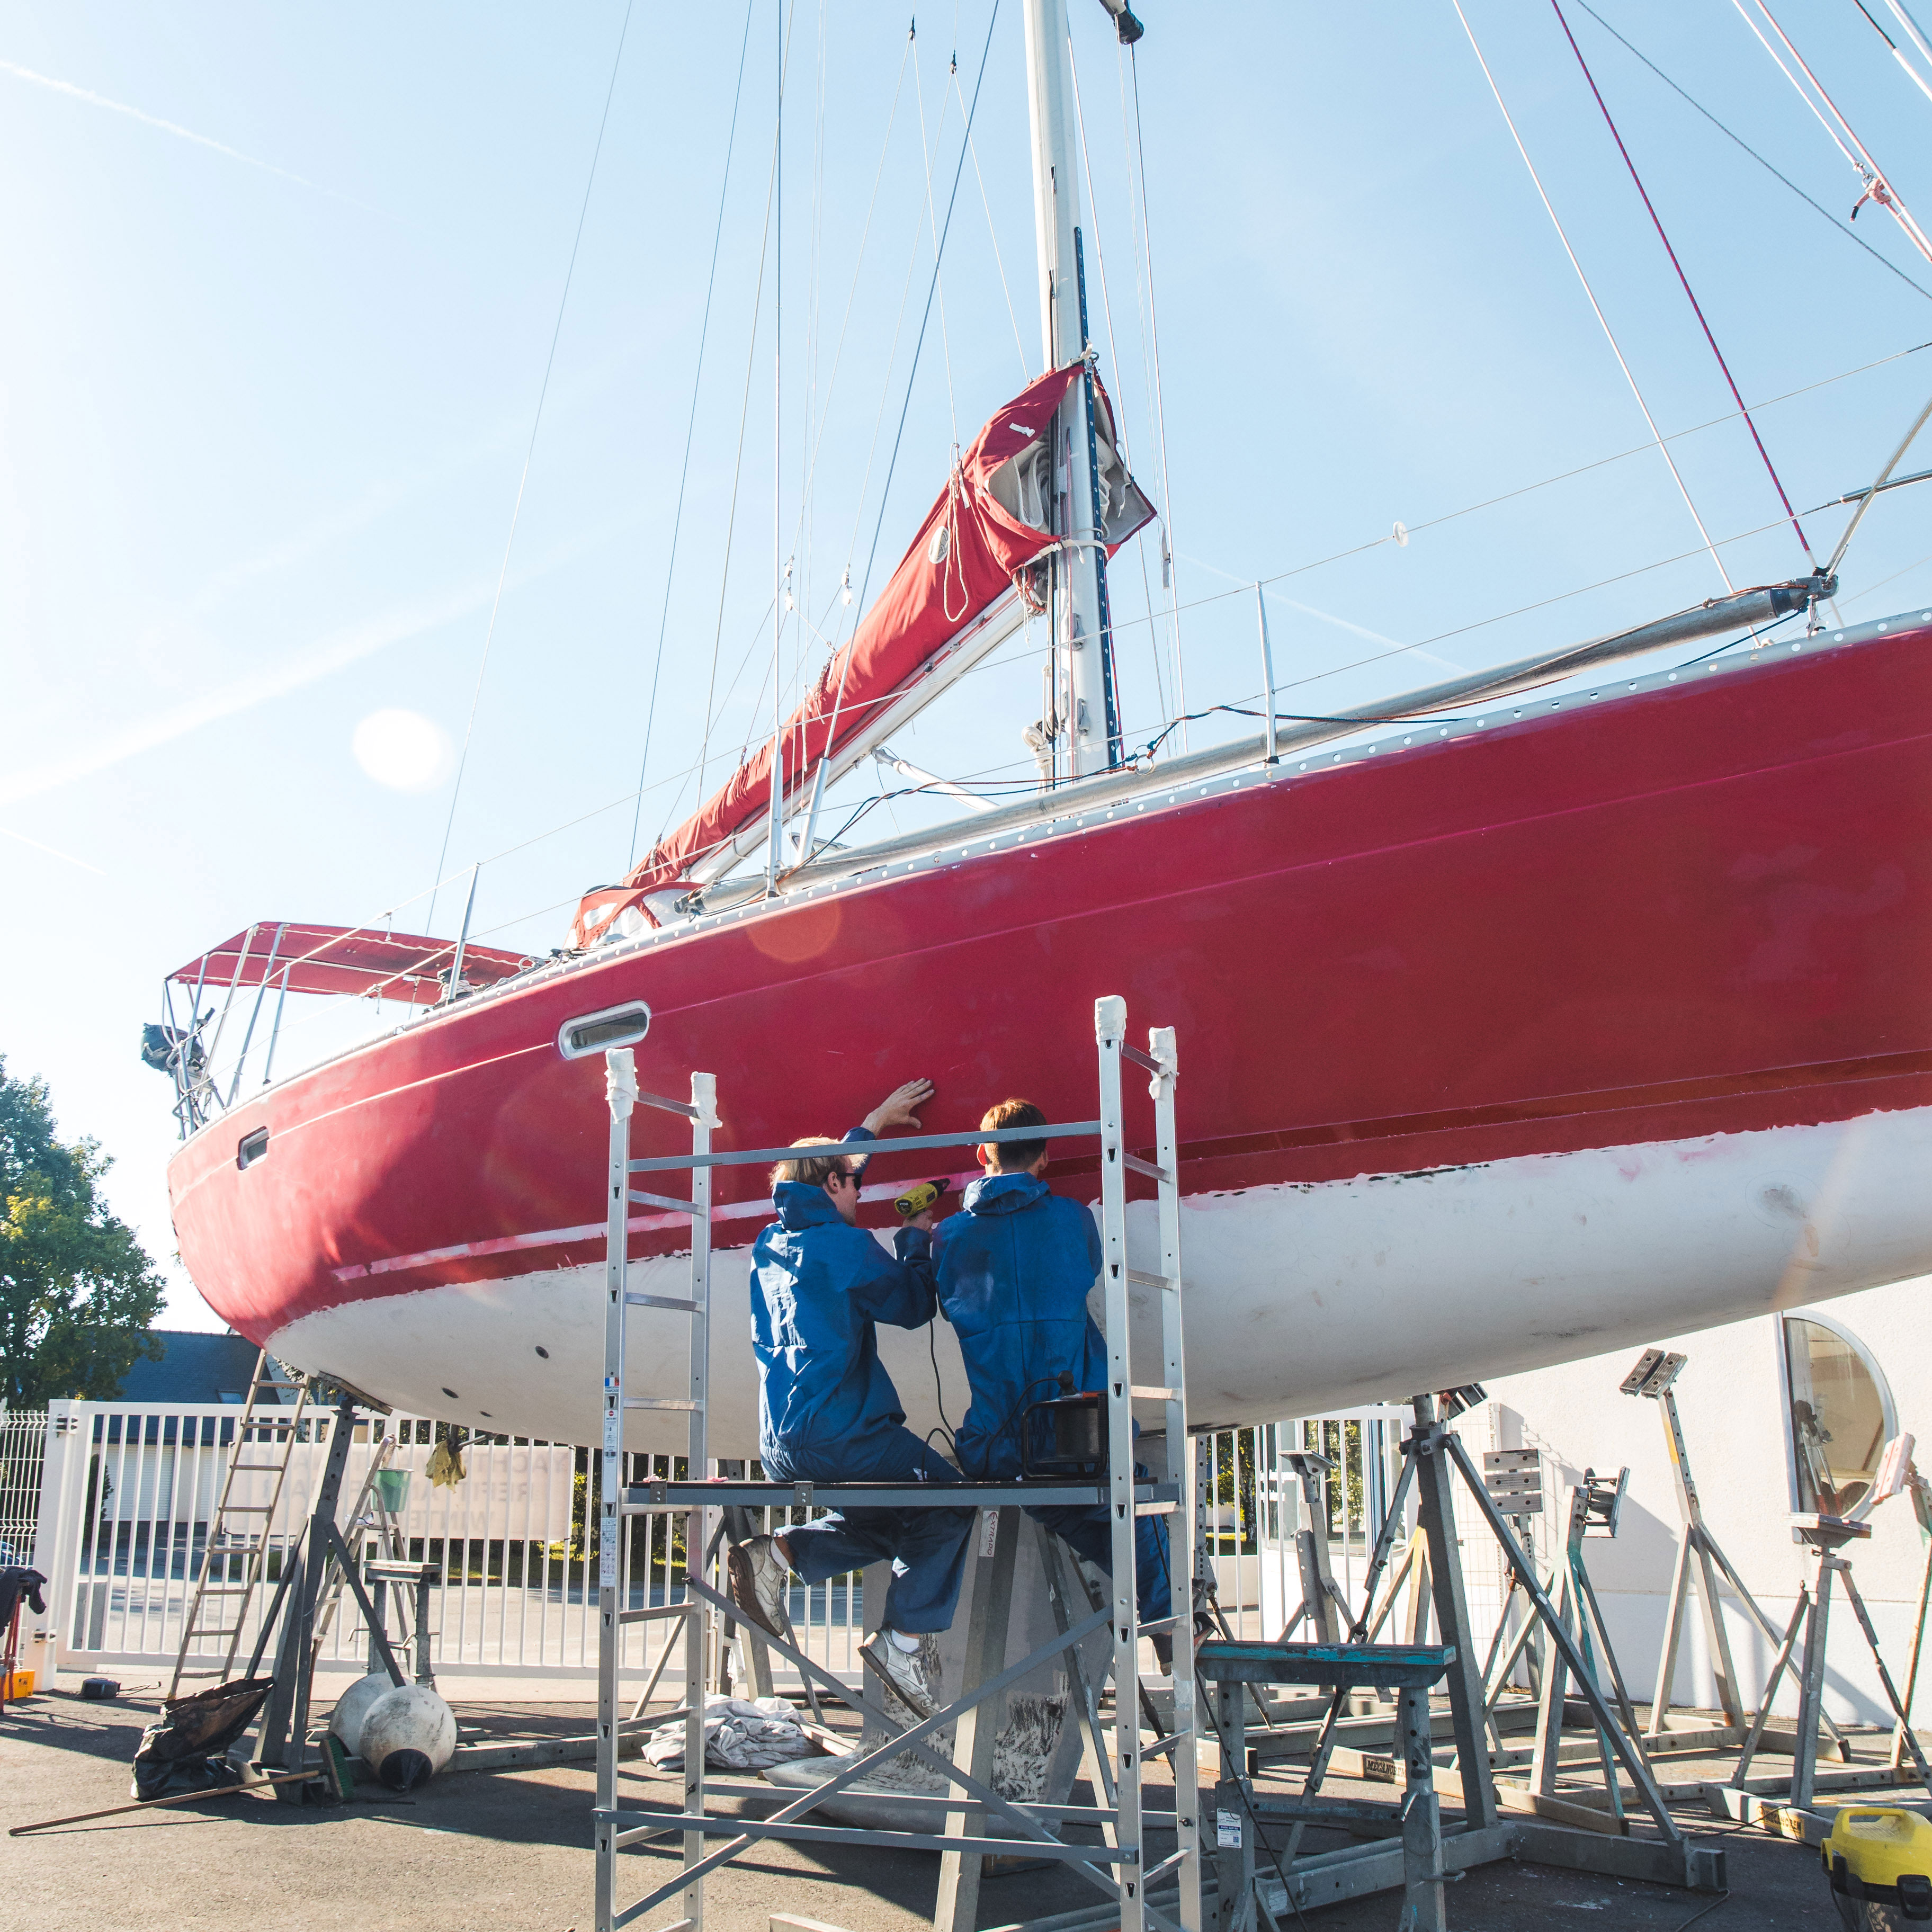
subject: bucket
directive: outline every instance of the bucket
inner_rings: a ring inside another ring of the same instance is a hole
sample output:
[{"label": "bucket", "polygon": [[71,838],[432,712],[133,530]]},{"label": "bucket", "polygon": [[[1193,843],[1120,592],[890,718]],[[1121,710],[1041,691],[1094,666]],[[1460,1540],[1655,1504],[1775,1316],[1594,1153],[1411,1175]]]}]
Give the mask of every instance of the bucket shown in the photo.
[{"label": "bucket", "polygon": [[376,1496],[382,1508],[392,1516],[400,1514],[405,1505],[411,1472],[402,1468],[386,1468],[376,1471],[373,1481]]}]

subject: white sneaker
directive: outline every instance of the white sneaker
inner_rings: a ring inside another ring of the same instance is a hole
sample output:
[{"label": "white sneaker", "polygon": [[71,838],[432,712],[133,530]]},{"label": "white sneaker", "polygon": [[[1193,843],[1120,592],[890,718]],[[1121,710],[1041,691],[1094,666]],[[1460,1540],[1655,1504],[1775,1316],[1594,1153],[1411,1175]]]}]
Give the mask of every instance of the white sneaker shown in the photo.
[{"label": "white sneaker", "polygon": [[882,1629],[861,1646],[860,1657],[880,1676],[891,1690],[921,1720],[932,1717],[942,1706],[940,1672],[936,1642],[922,1636],[919,1650],[911,1652],[902,1651]]},{"label": "white sneaker", "polygon": [[786,1606],[791,1572],[789,1563],[778,1552],[775,1538],[766,1534],[731,1546],[728,1556],[729,1595],[748,1622],[787,1642],[793,1634]]}]

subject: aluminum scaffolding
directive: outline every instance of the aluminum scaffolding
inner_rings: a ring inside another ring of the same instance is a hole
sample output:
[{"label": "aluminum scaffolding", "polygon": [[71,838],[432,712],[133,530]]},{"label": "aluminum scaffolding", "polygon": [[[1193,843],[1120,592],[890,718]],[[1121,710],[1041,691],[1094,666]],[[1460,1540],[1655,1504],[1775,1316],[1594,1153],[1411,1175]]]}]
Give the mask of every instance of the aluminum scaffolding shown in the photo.
[{"label": "aluminum scaffolding", "polygon": [[[597,1932],[613,1932],[682,1894],[675,1925],[703,1928],[705,1875],[765,1839],[934,1850],[942,1853],[937,1932],[973,1932],[981,1860],[999,1856],[1062,1862],[1093,1883],[1118,1911],[1121,1932],[1202,1932],[1195,1681],[1184,1666],[1174,1675],[1172,1732],[1145,1742],[1138,1657],[1142,1636],[1169,1629],[1184,1660],[1192,1636],[1190,1604],[1158,1624],[1138,1621],[1133,1548],[1137,1518],[1165,1515],[1184,1581],[1194,1544],[1195,1489],[1185,1402],[1174,1030],[1150,1029],[1146,1053],[1126,1042],[1126,1003],[1112,996],[1095,1002],[1100,1118],[1084,1122],[897,1138],[873,1150],[888,1153],[1040,1138],[1096,1139],[1100,1146],[1108,1455],[1104,1473],[1088,1478],[947,1484],[706,1481],[712,1174],[720,1166],[766,1164],[791,1156],[790,1148],[714,1152],[716,1077],[694,1072],[688,1103],[640,1091],[632,1051],[606,1053],[610,1124],[598,1558],[598,1722],[595,1836]],[[719,1816],[706,1812],[703,1713],[706,1658],[734,1609],[712,1575],[728,1509],[793,1507],[979,1509],[989,1513],[993,1556],[976,1570],[967,1648],[968,1684],[955,1702],[908,1728],[784,1640],[764,1640],[801,1674],[874,1720],[886,1741],[842,1761],[835,1774],[763,1820]],[[678,1814],[620,1808],[618,1788],[620,1634],[624,1624],[652,1616],[683,1617],[686,1648],[683,1806]],[[1006,1612],[1020,1508],[1062,1505],[1107,1508],[1113,1543],[1111,1592],[1087,1611],[1059,1585],[1060,1567],[1046,1538],[1058,1635],[1016,1663],[1005,1664]],[[1087,1806],[1025,1804],[1005,1798],[988,1783],[1001,1693],[1061,1654],[1070,1660],[1068,1721],[1080,1724],[1097,1802]],[[944,1832],[862,1829],[801,1822],[828,1798],[907,1753],[946,1780]],[[620,1551],[625,1515],[668,1508],[686,1515],[686,1603],[634,1611],[620,1602]],[[640,1305],[686,1313],[691,1328],[688,1395],[676,1399],[628,1396],[624,1391],[626,1311]],[[632,1202],[692,1217],[690,1293],[674,1298],[632,1292],[627,1282],[627,1224]],[[624,1412],[638,1408],[688,1415],[688,1480],[623,1480]],[[680,1873],[627,1907],[616,1904],[616,1854],[626,1845],[681,1837]],[[1154,1182],[1158,1204],[1159,1272],[1130,1268],[1126,1237],[1128,1173]],[[638,1104],[689,1118],[693,1146],[688,1156],[631,1158],[631,1114]],[[1130,1328],[1131,1290],[1153,1290],[1160,1304],[1163,1361],[1160,1383],[1134,1382]],[[1148,1072],[1154,1118],[1152,1161],[1131,1152],[1124,1127],[1123,1060]],[[1078,1645],[1103,1627],[1110,1631],[1115,1695],[1109,1724],[1078,1666]],[[1166,1471],[1156,1480],[1136,1469],[1133,1406],[1138,1402],[1164,1422]],[[1175,1794],[1172,1814],[1143,1810],[1143,1766],[1167,1756]],[[687,1198],[639,1192],[631,1177],[681,1171],[692,1176]],[[1098,1826],[1102,1844],[1065,1844],[1048,1824]],[[1174,1904],[1150,1906],[1148,1891],[1163,1880],[1178,1888]],[[1145,1848],[1150,1832],[1174,1836],[1174,1849],[1156,1859]],[[950,1762],[930,1742],[948,1724],[957,1726]],[[728,1840],[707,1853],[706,1836]]]}]

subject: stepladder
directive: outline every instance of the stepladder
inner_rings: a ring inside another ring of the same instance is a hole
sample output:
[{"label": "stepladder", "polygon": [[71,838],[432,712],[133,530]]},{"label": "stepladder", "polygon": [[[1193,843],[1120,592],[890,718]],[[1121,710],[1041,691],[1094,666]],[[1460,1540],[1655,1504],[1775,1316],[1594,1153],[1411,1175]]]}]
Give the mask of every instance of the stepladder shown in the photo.
[{"label": "stepladder", "polygon": [[[304,1426],[310,1391],[306,1378],[286,1378],[265,1348],[260,1352],[242,1410],[234,1426],[231,1453],[207,1534],[166,1695],[174,1698],[184,1681],[206,1678],[220,1681],[230,1677],[256,1595],[266,1584],[272,1533],[283,1502],[292,1452],[308,1438]],[[220,1647],[220,1664],[208,1663],[212,1646]]]}]

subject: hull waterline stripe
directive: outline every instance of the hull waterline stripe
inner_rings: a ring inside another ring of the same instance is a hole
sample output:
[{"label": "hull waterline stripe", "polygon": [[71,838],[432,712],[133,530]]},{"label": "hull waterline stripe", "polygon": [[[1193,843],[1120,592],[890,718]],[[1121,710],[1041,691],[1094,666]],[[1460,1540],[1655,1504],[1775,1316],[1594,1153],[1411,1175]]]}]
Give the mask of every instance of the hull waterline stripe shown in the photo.
[{"label": "hull waterline stripe", "polygon": [[[475,1258],[536,1248],[564,1246],[604,1237],[607,1224],[600,1222],[487,1239],[361,1264],[348,1264],[331,1270],[334,1278],[343,1282],[410,1270],[450,1261]],[[772,1211],[769,1201],[761,1198],[751,1201],[714,1205],[712,1220],[768,1216]],[[631,1234],[686,1226],[691,1217],[680,1212],[634,1216],[626,1224]],[[902,1190],[903,1183],[892,1183],[860,1190],[861,1201],[888,1200]],[[979,1178],[976,1169],[970,1175],[962,1174],[950,1177],[958,1185]]]},{"label": "hull waterline stripe", "polygon": [[[1606,1114],[1646,1107],[1932,1075],[1932,1050],[1913,1052],[1616,1090],[1379,1120],[1340,1122],[1183,1144],[1184,1164],[1342,1143],[1364,1143],[1580,1114]],[[344,1282],[440,1264],[594,1240],[605,1232],[603,1222],[497,1238],[334,1268],[334,1279]],[[767,1198],[715,1205],[713,1220],[766,1216],[772,1211]],[[632,1234],[685,1226],[687,1215],[664,1214],[632,1217],[627,1226]],[[889,1200],[902,1189],[901,1182],[861,1189],[862,1201]],[[1090,1160],[1066,1162],[1062,1170],[1069,1174],[1090,1171],[1098,1164]],[[977,1172],[952,1177],[957,1184],[977,1178]]]}]

